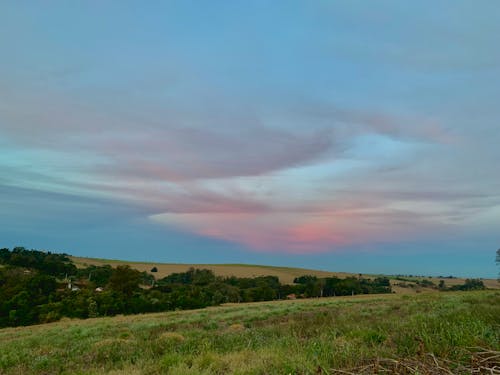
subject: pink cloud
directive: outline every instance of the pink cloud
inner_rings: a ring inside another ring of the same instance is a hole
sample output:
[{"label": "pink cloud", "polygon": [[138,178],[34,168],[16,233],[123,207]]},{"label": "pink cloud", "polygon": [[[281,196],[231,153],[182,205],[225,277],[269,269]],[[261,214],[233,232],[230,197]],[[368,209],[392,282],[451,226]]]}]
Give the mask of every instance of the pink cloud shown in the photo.
[{"label": "pink cloud", "polygon": [[341,246],[400,238],[410,232],[409,227],[405,228],[394,226],[375,225],[363,219],[366,213],[362,211],[352,212],[310,213],[275,212],[237,213],[202,213],[180,214],[162,214],[150,216],[153,221],[181,230],[209,237],[242,244],[257,251],[280,251],[294,253],[304,253],[334,251]]}]

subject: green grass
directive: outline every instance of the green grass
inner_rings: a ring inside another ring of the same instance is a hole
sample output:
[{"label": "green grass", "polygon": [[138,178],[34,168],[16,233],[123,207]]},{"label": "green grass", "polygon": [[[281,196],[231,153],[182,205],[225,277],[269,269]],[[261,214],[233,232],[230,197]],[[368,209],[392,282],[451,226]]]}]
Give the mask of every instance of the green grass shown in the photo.
[{"label": "green grass", "polygon": [[199,310],[80,320],[69,320],[44,325],[0,330],[0,374],[100,374],[104,373],[151,374],[300,374],[327,373],[334,369],[355,367],[375,358],[418,358],[426,353],[432,353],[439,359],[467,364],[470,360],[469,350],[475,346],[500,351],[500,293],[496,291],[462,293],[440,293],[405,296],[395,295],[346,297],[229,305]]}]

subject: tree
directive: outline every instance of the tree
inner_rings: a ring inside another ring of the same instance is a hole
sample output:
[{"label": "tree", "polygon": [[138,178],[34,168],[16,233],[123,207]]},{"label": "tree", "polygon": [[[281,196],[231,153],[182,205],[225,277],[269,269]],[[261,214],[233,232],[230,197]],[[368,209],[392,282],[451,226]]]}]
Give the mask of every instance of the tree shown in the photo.
[{"label": "tree", "polygon": [[[500,265],[500,249],[498,249],[496,253],[496,264],[499,265]],[[500,283],[500,273],[499,271],[498,280]]]},{"label": "tree", "polygon": [[155,266],[149,271],[153,273],[159,272],[158,271],[158,270],[156,266]]},{"label": "tree", "polygon": [[90,318],[94,318],[98,316],[98,306],[96,301],[91,297],[87,299],[88,303],[88,317]]},{"label": "tree", "polygon": [[294,278],[293,282],[297,284],[303,284],[314,283],[317,281],[317,277],[312,275],[305,275],[298,277]]},{"label": "tree", "polygon": [[464,284],[460,285],[455,285],[450,288],[452,290],[460,290],[464,291],[479,290],[484,290],[485,286],[482,280],[478,279],[466,279]]},{"label": "tree", "polygon": [[438,287],[440,290],[444,290],[446,289],[445,282],[444,280],[440,280]]},{"label": "tree", "polygon": [[131,296],[133,292],[137,290],[139,286],[142,276],[141,272],[137,270],[133,269],[128,265],[119,265],[113,272],[109,280],[109,285],[112,290],[123,293],[128,296]]}]

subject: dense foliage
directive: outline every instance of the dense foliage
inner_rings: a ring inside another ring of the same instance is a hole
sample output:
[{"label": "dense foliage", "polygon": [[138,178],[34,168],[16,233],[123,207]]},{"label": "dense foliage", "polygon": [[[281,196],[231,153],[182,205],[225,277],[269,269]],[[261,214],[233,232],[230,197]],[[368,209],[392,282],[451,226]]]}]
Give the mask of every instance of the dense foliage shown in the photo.
[{"label": "dense foliage", "polygon": [[320,297],[339,296],[355,294],[391,293],[390,281],[387,277],[378,277],[372,280],[360,277],[349,277],[342,279],[335,277],[319,278],[310,275],[306,275],[295,279],[294,282],[302,286],[301,291],[308,297]]},{"label": "dense foliage", "polygon": [[76,267],[70,260],[67,254],[56,254],[49,252],[34,250],[28,250],[23,247],[17,247],[10,251],[6,248],[0,249],[0,264],[5,264],[38,270],[44,273],[56,276],[63,276],[66,274],[74,274],[76,271]]},{"label": "dense foliage", "polygon": [[[217,277],[211,270],[190,268],[187,272],[173,274],[157,280],[151,273],[141,272],[127,266],[119,266],[114,268],[109,265],[99,266],[92,265],[78,270],[67,254],[59,254],[17,247],[12,250],[0,249],[0,327],[24,325],[55,321],[63,317],[82,318],[174,310],[200,308],[230,302],[249,302],[291,298],[322,297],[358,294],[391,293],[389,278],[366,279],[361,277],[350,277],[343,279],[335,277],[322,278],[306,275],[295,279],[293,285],[281,284],[276,276],[263,276],[251,278],[225,277]],[[480,289],[482,287],[476,281],[472,280],[460,290]]]},{"label": "dense foliage", "polygon": [[460,285],[456,285],[451,287],[450,290],[473,291],[471,290],[484,290],[485,288],[483,281],[476,279],[466,279],[464,284]]}]

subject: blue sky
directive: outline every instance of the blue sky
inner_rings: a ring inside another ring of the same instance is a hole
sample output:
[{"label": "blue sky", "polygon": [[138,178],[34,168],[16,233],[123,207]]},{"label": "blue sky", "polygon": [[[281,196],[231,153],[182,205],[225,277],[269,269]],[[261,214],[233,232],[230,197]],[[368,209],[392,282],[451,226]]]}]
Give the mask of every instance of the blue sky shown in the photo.
[{"label": "blue sky", "polygon": [[500,106],[499,8],[495,1],[423,1],[411,4],[397,1],[229,2],[53,2],[2,2],[0,12],[0,246],[22,246],[68,252],[77,255],[168,262],[275,264],[367,273],[399,273],[495,277],[494,254],[500,246]]}]

